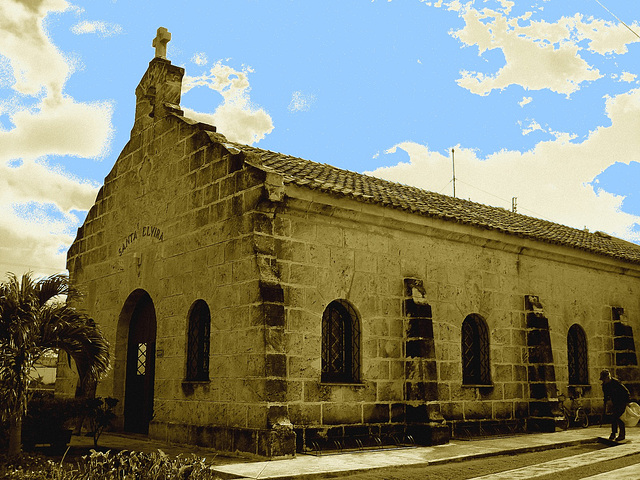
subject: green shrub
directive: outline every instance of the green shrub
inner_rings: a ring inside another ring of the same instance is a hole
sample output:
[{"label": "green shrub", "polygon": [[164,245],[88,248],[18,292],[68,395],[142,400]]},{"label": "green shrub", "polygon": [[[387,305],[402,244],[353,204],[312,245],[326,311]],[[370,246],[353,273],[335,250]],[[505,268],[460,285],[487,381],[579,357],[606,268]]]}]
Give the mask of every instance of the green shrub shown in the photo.
[{"label": "green shrub", "polygon": [[75,465],[57,463],[39,456],[32,456],[23,455],[10,463],[0,461],[0,478],[15,480],[120,480],[125,479],[148,480],[216,480],[220,478],[213,470],[211,466],[206,464],[205,459],[193,455],[187,456],[169,457],[161,451],[152,454],[124,451],[113,454],[109,452],[98,452],[92,449],[90,454],[84,457]]},{"label": "green shrub", "polygon": [[89,420],[94,442],[94,447],[97,447],[98,440],[104,430],[110,426],[112,422],[116,417],[113,411],[118,402],[118,399],[110,397],[104,398],[100,397],[87,399],[86,404],[86,410]]},{"label": "green shrub", "polygon": [[[85,402],[81,399],[55,398],[48,395],[35,395],[29,400],[27,414],[23,420],[23,428],[22,432],[23,444],[27,449],[37,444],[46,443],[44,444],[58,443],[61,434],[67,430],[71,425],[72,421],[84,412],[85,408]],[[60,441],[66,445],[66,440]]]}]

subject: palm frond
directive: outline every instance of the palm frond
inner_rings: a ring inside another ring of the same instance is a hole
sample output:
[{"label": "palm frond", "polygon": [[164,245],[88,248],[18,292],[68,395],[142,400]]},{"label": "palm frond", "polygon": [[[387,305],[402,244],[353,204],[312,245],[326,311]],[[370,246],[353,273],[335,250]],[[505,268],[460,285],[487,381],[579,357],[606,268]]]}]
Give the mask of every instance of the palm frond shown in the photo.
[{"label": "palm frond", "polygon": [[3,415],[22,415],[26,407],[26,392],[33,364],[44,353],[49,350],[64,350],[75,360],[83,381],[98,381],[109,369],[109,345],[94,321],[67,303],[52,300],[69,292],[69,283],[67,275],[54,275],[38,280],[34,280],[31,273],[25,273],[20,280],[15,274],[9,273],[6,281],[0,283],[0,409]]},{"label": "palm frond", "polygon": [[42,306],[51,300],[58,296],[67,294],[69,284],[67,275],[57,274],[39,280],[35,285],[35,290],[37,294],[39,303]]}]

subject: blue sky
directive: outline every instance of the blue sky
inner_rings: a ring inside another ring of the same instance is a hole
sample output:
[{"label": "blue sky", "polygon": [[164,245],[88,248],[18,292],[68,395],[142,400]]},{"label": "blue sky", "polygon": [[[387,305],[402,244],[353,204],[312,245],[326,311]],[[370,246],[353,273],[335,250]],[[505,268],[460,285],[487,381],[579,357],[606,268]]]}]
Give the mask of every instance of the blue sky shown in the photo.
[{"label": "blue sky", "polygon": [[519,212],[580,228],[602,231],[640,243],[640,80],[640,13],[629,0],[447,1],[395,0],[304,1],[300,0],[159,1],[139,0],[3,0],[0,4],[0,271],[48,273],[64,271],[66,251],[105,177],[129,137],[134,115],[135,89],[154,53],[151,43],[160,25],[172,32],[167,58],[186,69],[182,104],[187,115],[212,123],[230,139],[451,195],[451,149],[455,148],[457,196],[509,209],[515,196]]}]

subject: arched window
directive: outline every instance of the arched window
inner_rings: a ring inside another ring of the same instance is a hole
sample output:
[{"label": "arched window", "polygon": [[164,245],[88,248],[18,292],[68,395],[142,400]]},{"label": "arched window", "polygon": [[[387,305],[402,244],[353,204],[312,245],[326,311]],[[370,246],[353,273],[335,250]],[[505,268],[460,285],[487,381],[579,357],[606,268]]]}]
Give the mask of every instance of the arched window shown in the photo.
[{"label": "arched window", "polygon": [[344,300],[334,300],[326,307],[322,319],[322,364],[321,381],[335,383],[359,383],[360,367],[360,323],[356,311],[350,303]]},{"label": "arched window", "polygon": [[476,314],[471,314],[465,318],[462,327],[462,352],[463,384],[468,385],[491,385],[489,345],[489,338],[488,329],[486,323],[482,317]]},{"label": "arched window", "polygon": [[202,300],[197,300],[192,306],[189,314],[186,379],[192,381],[209,381],[209,355],[210,333],[210,311],[207,303]]},{"label": "arched window", "polygon": [[586,334],[581,326],[577,324],[573,324],[569,329],[567,337],[568,366],[569,374],[569,385],[589,385],[588,372],[588,362]]}]

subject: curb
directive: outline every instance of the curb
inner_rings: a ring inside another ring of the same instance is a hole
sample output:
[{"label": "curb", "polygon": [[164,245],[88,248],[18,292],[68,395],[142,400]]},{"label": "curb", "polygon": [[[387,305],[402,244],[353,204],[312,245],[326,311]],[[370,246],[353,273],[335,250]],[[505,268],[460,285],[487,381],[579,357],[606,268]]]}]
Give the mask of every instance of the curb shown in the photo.
[{"label": "curb", "polygon": [[[527,447],[521,447],[510,449],[504,449],[465,455],[455,456],[417,463],[412,463],[410,467],[423,467],[431,465],[442,465],[450,463],[457,463],[469,460],[479,459],[493,457],[503,455],[513,455],[543,451],[563,448],[585,444],[598,443],[598,436],[592,437]],[[338,470],[326,472],[305,473],[285,475],[274,477],[260,477],[259,473],[257,477],[247,477],[227,472],[222,472],[214,469],[215,473],[224,480],[254,480],[262,478],[266,479],[289,480],[304,480],[318,478],[327,478],[338,477],[348,474],[358,474],[380,469],[399,467],[399,466],[376,466],[368,468],[361,468],[350,470]]]}]

